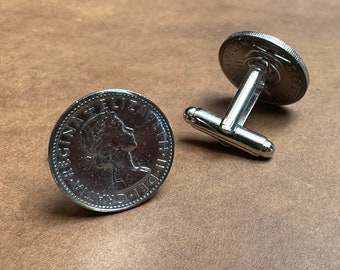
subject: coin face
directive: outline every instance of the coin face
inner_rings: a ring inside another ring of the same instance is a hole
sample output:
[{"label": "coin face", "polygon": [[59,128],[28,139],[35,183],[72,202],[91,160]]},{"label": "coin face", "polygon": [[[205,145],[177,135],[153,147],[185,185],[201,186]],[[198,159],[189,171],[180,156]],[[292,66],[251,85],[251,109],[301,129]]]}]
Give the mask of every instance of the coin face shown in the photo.
[{"label": "coin face", "polygon": [[219,59],[222,70],[229,80],[238,88],[245,78],[249,70],[250,65],[260,65],[265,62],[268,66],[266,79],[264,88],[259,98],[263,102],[280,105],[284,105],[294,103],[303,97],[307,90],[309,82],[309,76],[307,68],[300,56],[290,47],[279,39],[269,35],[257,32],[243,31],[245,32],[238,32],[230,36],[222,45],[219,52]]},{"label": "coin face", "polygon": [[85,96],[70,106],[61,116],[52,132],[49,147],[49,160],[51,172],[59,188],[75,202],[84,207],[95,211],[108,212],[122,211],[136,206],[150,198],[165,180],[171,167],[174,154],[174,141],[171,128],[165,116],[157,106],[145,97],[131,91],[119,89],[110,89],[101,91]]}]

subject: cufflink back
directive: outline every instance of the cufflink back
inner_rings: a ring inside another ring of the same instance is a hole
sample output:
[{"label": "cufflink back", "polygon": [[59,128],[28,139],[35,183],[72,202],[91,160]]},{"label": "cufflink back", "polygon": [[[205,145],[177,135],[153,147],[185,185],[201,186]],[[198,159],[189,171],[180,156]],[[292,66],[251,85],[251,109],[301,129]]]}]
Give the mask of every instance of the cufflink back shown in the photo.
[{"label": "cufflink back", "polygon": [[219,52],[219,59],[222,70],[226,76],[238,89],[236,94],[228,108],[225,115],[221,118],[200,108],[190,107],[185,110],[184,115],[185,120],[193,127],[218,139],[223,144],[231,145],[241,149],[253,155],[268,158],[272,157],[275,150],[274,144],[264,136],[248,129],[243,126],[257,100],[267,103],[279,105],[287,105],[295,102],[301,99],[306,92],[309,84],[309,76],[307,68],[300,56],[290,47],[280,40],[272,36],[258,32],[245,31],[235,33],[229,37],[222,45]]}]

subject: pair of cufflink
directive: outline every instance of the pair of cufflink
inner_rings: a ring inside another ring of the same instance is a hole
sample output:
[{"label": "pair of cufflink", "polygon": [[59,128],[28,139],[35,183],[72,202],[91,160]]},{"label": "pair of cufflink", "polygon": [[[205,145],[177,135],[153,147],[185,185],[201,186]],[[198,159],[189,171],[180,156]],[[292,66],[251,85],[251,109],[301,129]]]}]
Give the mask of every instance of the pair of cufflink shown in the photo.
[{"label": "pair of cufflink", "polygon": [[291,104],[301,99],[306,92],[309,84],[309,76],[307,68],[300,56],[290,47],[280,40],[272,36],[257,32],[246,31],[234,33],[226,39],[222,45],[219,52],[219,60],[222,70],[226,76],[238,89],[227,110],[223,117],[219,117],[211,113],[200,108],[190,107],[185,110],[184,115],[184,119],[193,127],[209,135],[218,139],[223,144],[234,146],[253,155],[268,158],[273,156],[275,149],[274,144],[264,136],[260,134],[245,128],[244,124],[257,100],[267,103],[278,105],[286,105]]}]

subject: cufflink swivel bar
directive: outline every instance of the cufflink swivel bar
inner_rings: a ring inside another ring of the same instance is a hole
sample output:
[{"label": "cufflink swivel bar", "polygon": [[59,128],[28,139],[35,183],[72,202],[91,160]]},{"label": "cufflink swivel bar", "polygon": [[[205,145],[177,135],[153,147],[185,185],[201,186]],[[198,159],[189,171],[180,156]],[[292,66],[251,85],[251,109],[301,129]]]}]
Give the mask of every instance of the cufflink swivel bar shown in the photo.
[{"label": "cufflink swivel bar", "polygon": [[237,93],[230,104],[224,117],[220,118],[211,113],[199,108],[190,107],[185,110],[184,115],[185,120],[193,127],[218,139],[224,144],[232,145],[245,151],[253,155],[268,158],[272,157],[275,147],[266,137],[262,135],[247,129],[243,126],[250,112],[258,99],[264,102],[279,105],[285,105],[293,103],[297,101],[303,97],[308,87],[309,81],[309,77],[307,69],[301,58],[286,44],[274,37],[262,33],[254,32],[237,32],[229,37],[222,45],[219,54],[219,58],[222,70],[232,83],[239,88]]},{"label": "cufflink swivel bar", "polygon": [[190,107],[184,112],[185,120],[195,128],[208,134],[218,139],[223,143],[229,144],[239,148],[255,156],[271,157],[274,152],[274,145],[265,137],[259,134],[244,128],[243,125],[247,118],[252,108],[256,102],[260,93],[263,88],[261,82],[266,73],[264,69],[253,67],[239,89],[236,95],[228,108],[226,115],[222,119],[202,109]]}]

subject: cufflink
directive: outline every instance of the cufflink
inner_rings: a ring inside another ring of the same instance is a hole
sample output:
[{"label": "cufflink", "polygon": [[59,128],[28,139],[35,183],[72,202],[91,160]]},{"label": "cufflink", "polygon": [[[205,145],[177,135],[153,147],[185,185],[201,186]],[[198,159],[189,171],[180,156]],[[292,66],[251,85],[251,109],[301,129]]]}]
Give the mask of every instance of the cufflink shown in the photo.
[{"label": "cufflink", "polygon": [[72,200],[81,206],[91,210],[102,212],[116,212],[130,209],[139,205],[152,197],[165,180],[171,168],[174,155],[174,140],[171,127],[166,117],[159,107],[150,100],[135,92],[122,89],[108,89],[89,94],[77,100],[61,115],[52,132],[49,145],[49,162],[52,175],[59,188]]},{"label": "cufflink", "polygon": [[244,31],[235,33],[228,37],[221,46],[219,53],[219,60],[222,70],[226,76],[238,89],[227,110],[223,117],[219,117],[211,113],[200,108],[190,107],[185,110],[184,115],[184,119],[193,127],[207,134],[220,140],[222,144],[232,145],[252,155],[266,158],[270,158],[274,154],[275,148],[273,143],[264,136],[248,129],[243,126],[257,100],[267,103],[278,105],[286,105],[294,103],[301,99],[307,91],[309,83],[309,76],[307,68],[300,56],[290,47],[280,40],[274,37],[260,32]]}]

